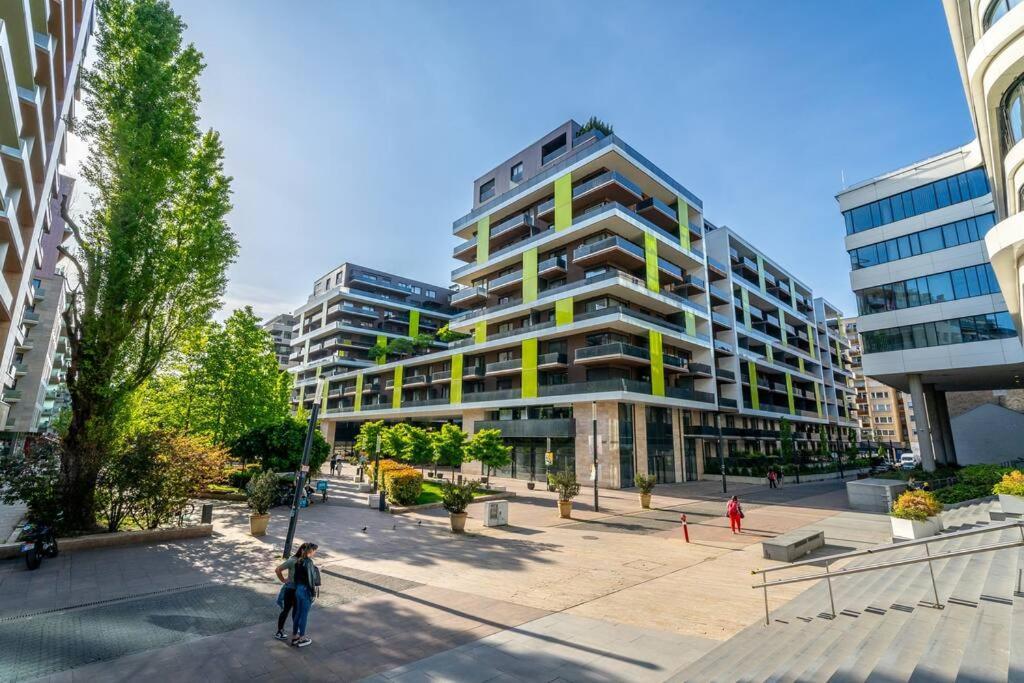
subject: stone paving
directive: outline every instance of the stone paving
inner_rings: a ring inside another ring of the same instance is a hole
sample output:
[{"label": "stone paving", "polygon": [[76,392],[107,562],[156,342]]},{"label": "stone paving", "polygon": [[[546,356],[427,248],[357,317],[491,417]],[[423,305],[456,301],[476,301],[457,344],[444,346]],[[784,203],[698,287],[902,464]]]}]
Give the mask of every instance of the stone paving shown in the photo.
[{"label": "stone paving", "polygon": [[[760,594],[750,589],[750,569],[763,564],[758,541],[800,527],[824,528],[832,552],[888,540],[888,518],[844,511],[842,490],[836,482],[772,490],[759,486],[734,486],[745,503],[749,530],[738,536],[730,533],[717,481],[657,487],[653,511],[641,511],[635,491],[601,491],[601,512],[594,512],[586,489],[577,500],[571,521],[557,518],[554,493],[527,490],[521,482],[503,482],[518,494],[510,505],[511,527],[483,528],[481,504],[471,505],[467,535],[451,535],[443,509],[392,516],[369,509],[353,484],[333,478],[331,501],[302,510],[297,541],[316,540],[326,588],[310,619],[313,647],[298,652],[272,639],[274,575],[288,519],[282,508],[274,510],[267,537],[249,537],[244,505],[226,504],[216,507],[214,537],[145,547],[127,547],[60,555],[32,573],[13,561],[0,562],[0,594],[17,598],[0,600],[0,646],[12,645],[6,659],[0,654],[0,680],[26,680],[30,669],[58,680],[116,680],[148,676],[166,680],[245,680],[288,676],[297,680],[353,680],[378,674],[405,680],[479,680],[486,673],[499,680],[654,680],[701,655],[712,642],[726,639],[757,619],[764,608]],[[28,658],[15,624],[29,624],[67,644]],[[128,636],[106,629],[111,614],[136,615],[142,625]],[[73,623],[102,656],[75,654],[82,640],[61,635]],[[485,656],[489,663],[467,679],[458,662]],[[691,516],[691,544],[683,543],[678,524],[680,510]],[[217,597],[206,605],[216,617],[181,602],[200,595]],[[773,609],[801,591],[801,587],[772,592]],[[251,606],[240,618],[239,605]]]}]

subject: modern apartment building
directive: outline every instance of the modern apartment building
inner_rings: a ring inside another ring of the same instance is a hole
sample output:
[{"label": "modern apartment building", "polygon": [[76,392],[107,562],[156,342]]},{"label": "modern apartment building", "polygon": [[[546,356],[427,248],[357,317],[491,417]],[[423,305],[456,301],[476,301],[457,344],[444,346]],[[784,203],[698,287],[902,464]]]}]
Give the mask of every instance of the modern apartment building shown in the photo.
[{"label": "modern apartment building", "polygon": [[860,439],[871,448],[881,444],[892,450],[912,448],[913,425],[911,421],[910,400],[907,394],[864,375],[861,356],[861,342],[857,330],[857,318],[843,320],[844,333],[849,344],[850,366],[855,394],[855,413],[859,426]]},{"label": "modern apartment building", "polygon": [[281,370],[286,370],[290,364],[289,357],[292,353],[291,342],[294,327],[298,322],[298,317],[284,312],[265,322],[262,326],[271,336],[278,361]]},{"label": "modern apartment building", "polygon": [[[780,418],[790,419],[805,447],[818,437],[819,426],[832,431],[853,426],[847,396],[839,313],[823,301],[815,302],[810,288],[731,230],[706,222],[700,199],[616,136],[569,121],[475,180],[472,209],[452,225],[456,237],[453,306],[460,311],[449,322],[450,330],[466,337],[419,356],[337,370],[330,376],[322,423],[328,439],[347,439],[365,419],[460,422],[467,432],[495,427],[513,448],[513,463],[502,475],[543,478],[546,468],[571,468],[585,479],[597,448],[599,485],[606,487],[632,486],[635,474],[651,473],[664,482],[698,479],[705,456],[718,452],[717,414],[722,413],[722,434],[729,452],[776,450]],[[301,313],[328,311],[327,304],[313,300]]]},{"label": "modern apartment building", "polygon": [[[93,0],[49,0],[42,2],[0,2],[0,62],[0,90],[7,95],[0,106],[0,248],[4,265],[0,288],[0,384],[13,391],[19,376],[16,356],[29,350],[26,339],[37,298],[34,270],[42,265],[40,244],[42,236],[51,231],[54,215],[51,202],[58,194],[58,168],[64,158],[66,128],[78,90],[78,78],[92,20]],[[0,424],[7,425],[10,405],[7,394],[0,403]]]},{"label": "modern apartment building", "polygon": [[[395,339],[420,340],[400,350],[399,355],[406,357],[445,347],[444,343],[429,339],[448,323],[452,313],[449,303],[451,293],[448,288],[414,280],[350,263],[344,263],[315,281],[313,291],[305,304],[296,310],[292,316],[296,321],[290,329],[291,354],[287,357],[288,371],[296,377],[292,404],[311,409],[318,377],[333,377],[386,362],[386,356],[377,357],[373,347],[385,347]],[[334,385],[324,396],[324,410],[336,407],[342,399],[340,385]],[[366,396],[366,409],[380,397]]]},{"label": "modern apartment building", "polygon": [[851,284],[857,299],[864,375],[911,395],[919,418],[915,424],[924,467],[956,461],[945,392],[1012,387],[1024,370],[1024,354],[985,250],[984,241],[996,222],[993,199],[976,142],[846,189],[837,196],[846,226],[846,246],[851,258]]}]

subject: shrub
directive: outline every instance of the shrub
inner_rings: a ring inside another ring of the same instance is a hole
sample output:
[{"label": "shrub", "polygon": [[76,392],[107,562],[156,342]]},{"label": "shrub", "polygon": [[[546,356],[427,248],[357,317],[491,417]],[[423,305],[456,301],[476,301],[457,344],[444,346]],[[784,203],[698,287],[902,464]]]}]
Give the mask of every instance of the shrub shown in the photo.
[{"label": "shrub", "polygon": [[984,464],[973,465],[962,468],[956,475],[960,482],[965,484],[983,486],[990,490],[994,486],[1000,482],[1006,474],[1012,472],[1012,468],[1006,468],[998,465]]},{"label": "shrub", "polygon": [[224,480],[226,484],[232,487],[240,489],[245,489],[251,480],[260,473],[260,469],[244,468],[233,468],[228,470]]},{"label": "shrub", "polygon": [[44,436],[27,441],[23,453],[0,454],[0,501],[9,504],[25,503],[29,521],[53,524],[57,522],[59,514],[59,495],[61,443],[56,437]]},{"label": "shrub", "polygon": [[959,483],[939,489],[934,492],[935,498],[941,503],[945,505],[949,505],[979,498],[989,495],[991,488],[984,486],[972,484]]},{"label": "shrub", "polygon": [[442,490],[442,504],[445,510],[452,514],[459,514],[464,513],[469,504],[472,502],[477,485],[475,481],[468,481],[462,484],[450,482],[442,482],[441,486]]},{"label": "shrub", "polygon": [[269,471],[265,471],[252,478],[246,488],[248,506],[257,515],[265,515],[276,500],[279,479],[276,473]]},{"label": "shrub", "polygon": [[942,512],[942,506],[933,493],[921,490],[908,490],[901,494],[893,505],[891,516],[898,518],[920,521],[924,521],[929,517],[937,515]]},{"label": "shrub", "polygon": [[640,489],[641,494],[650,494],[653,490],[657,482],[656,477],[652,475],[636,475],[634,482],[636,487]]},{"label": "shrub", "polygon": [[[262,469],[277,472],[294,472],[300,469],[307,428],[306,422],[292,418],[288,418],[281,422],[264,426],[251,430],[239,438],[231,447],[232,454],[244,462],[256,461],[260,463]],[[318,472],[330,453],[331,448],[319,431],[315,429],[311,446],[309,463],[311,472]]]},{"label": "shrub", "polygon": [[423,478],[421,472],[407,467],[400,470],[393,470],[386,473],[386,489],[388,501],[394,504],[406,506],[415,504],[422,491]]},{"label": "shrub", "polygon": [[1024,475],[1019,469],[1005,474],[1000,481],[993,486],[992,492],[996,494],[1019,496],[1024,497]]},{"label": "shrub", "polygon": [[554,487],[558,494],[560,501],[565,502],[570,501],[578,495],[582,485],[578,482],[574,473],[567,470],[563,470],[554,474],[548,474],[549,483]]}]

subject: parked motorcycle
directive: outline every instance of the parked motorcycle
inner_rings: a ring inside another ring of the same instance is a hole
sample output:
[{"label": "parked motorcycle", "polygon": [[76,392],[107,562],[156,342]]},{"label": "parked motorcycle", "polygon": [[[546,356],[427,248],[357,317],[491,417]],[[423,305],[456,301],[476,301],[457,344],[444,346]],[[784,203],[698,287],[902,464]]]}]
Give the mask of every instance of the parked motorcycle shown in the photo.
[{"label": "parked motorcycle", "polygon": [[31,571],[37,569],[41,564],[43,557],[55,558],[59,551],[57,540],[51,527],[43,524],[27,524],[23,526],[21,550],[25,558],[27,569]]}]

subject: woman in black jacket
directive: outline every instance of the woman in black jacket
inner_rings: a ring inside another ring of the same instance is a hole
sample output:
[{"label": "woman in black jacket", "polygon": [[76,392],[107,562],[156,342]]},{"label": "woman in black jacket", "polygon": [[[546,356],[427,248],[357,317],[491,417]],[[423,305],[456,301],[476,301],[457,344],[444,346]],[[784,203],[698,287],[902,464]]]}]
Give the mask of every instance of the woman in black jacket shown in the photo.
[{"label": "woman in black jacket", "polygon": [[313,642],[306,634],[308,616],[313,602],[317,596],[320,581],[319,572],[312,559],[319,547],[314,543],[304,543],[299,549],[294,573],[295,595],[295,604],[292,616],[293,627],[291,645],[298,647],[304,647],[309,645]]}]

